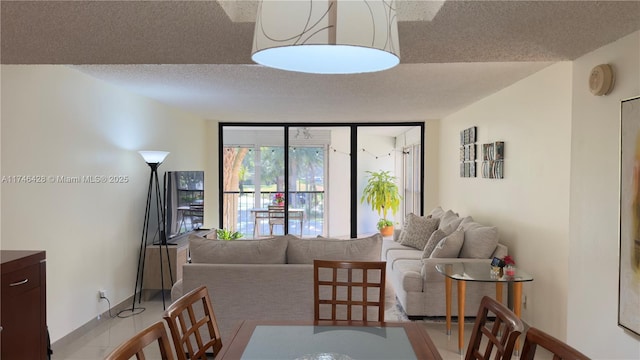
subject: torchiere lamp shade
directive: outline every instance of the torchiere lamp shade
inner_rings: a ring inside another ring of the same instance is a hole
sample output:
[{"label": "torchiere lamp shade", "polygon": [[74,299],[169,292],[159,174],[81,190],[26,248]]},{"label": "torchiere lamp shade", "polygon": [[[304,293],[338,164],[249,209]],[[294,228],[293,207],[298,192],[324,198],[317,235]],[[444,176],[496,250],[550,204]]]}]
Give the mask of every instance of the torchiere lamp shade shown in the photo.
[{"label": "torchiere lamp shade", "polygon": [[139,153],[148,164],[158,164],[162,163],[167,156],[168,156],[169,152],[161,151],[139,151]]},{"label": "torchiere lamp shade", "polygon": [[307,73],[328,74],[347,74],[372,72],[386,70],[399,64],[400,57],[395,0],[263,0],[258,8],[252,54],[252,60],[259,64],[278,69]]}]

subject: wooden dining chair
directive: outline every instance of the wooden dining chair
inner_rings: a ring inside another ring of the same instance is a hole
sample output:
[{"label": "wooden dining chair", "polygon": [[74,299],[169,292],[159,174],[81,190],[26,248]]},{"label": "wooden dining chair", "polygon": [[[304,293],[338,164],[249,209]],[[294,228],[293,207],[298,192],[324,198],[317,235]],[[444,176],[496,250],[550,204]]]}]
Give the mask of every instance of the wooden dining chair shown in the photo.
[{"label": "wooden dining chair", "polygon": [[175,348],[178,360],[205,360],[218,354],[222,347],[222,342],[219,330],[206,286],[200,286],[181,297],[169,306],[164,314],[164,319],[168,324]]},{"label": "wooden dining chair", "polygon": [[547,350],[553,354],[553,360],[587,360],[591,359],[588,357],[569,345],[537,328],[531,327],[527,331],[523,348],[520,358],[522,360],[533,360],[538,346],[539,346]]},{"label": "wooden dining chair", "polygon": [[148,348],[154,341],[158,343],[160,351],[161,359],[166,360],[174,360],[169,338],[165,329],[164,322],[159,321],[138,333],[112,351],[104,360],[128,360],[134,357],[138,360],[146,360],[148,355],[145,355],[145,350],[151,350]]},{"label": "wooden dining chair", "polygon": [[[371,321],[384,322],[385,278],[386,263],[379,261],[340,261],[314,260],[314,318],[316,322],[323,320]],[[373,320],[370,316],[377,317]]]},{"label": "wooden dining chair", "polygon": [[[477,359],[488,360],[492,358],[496,360],[506,360],[511,359],[517,339],[524,329],[523,322],[510,310],[505,306],[496,300],[488,296],[484,296],[481,301],[465,357],[466,360]],[[488,319],[495,317],[493,322]]]},{"label": "wooden dining chair", "polygon": [[289,211],[289,219],[290,223],[293,222],[297,222],[299,226],[299,236],[302,237],[303,235],[304,216],[304,212],[302,211]]},{"label": "wooden dining chair", "polygon": [[268,220],[270,232],[270,235],[273,235],[273,229],[274,225],[281,225],[284,227],[285,214],[284,211],[284,206],[274,205],[276,206],[268,205]]}]

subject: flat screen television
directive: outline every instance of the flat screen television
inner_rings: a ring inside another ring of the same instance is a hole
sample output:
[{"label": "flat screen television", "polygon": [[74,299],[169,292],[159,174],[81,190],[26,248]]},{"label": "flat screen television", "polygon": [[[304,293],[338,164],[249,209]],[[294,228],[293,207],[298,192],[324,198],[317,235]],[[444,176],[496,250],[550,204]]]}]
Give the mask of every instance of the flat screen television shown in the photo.
[{"label": "flat screen television", "polygon": [[199,229],[203,226],[204,212],[204,171],[166,171],[164,178],[165,200],[165,231],[167,243],[174,243],[182,236],[195,230]]}]

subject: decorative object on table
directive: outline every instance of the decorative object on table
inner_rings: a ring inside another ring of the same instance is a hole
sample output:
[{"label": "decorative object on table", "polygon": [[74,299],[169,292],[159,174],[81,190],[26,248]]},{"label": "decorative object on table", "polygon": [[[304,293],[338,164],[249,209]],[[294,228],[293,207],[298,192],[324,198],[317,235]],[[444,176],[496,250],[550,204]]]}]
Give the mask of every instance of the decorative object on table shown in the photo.
[{"label": "decorative object on table", "polygon": [[284,194],[282,193],[276,193],[274,199],[274,203],[280,206],[283,206],[285,201]]},{"label": "decorative object on table", "polygon": [[400,55],[395,0],[348,0],[317,0],[315,1],[264,1],[260,3],[257,13],[251,58],[255,63],[282,70],[320,74],[345,74],[375,72],[392,68],[400,63]]},{"label": "decorative object on table", "polygon": [[504,141],[496,141],[498,142],[488,143],[482,145],[482,154],[483,158],[482,169],[482,177],[487,178],[504,179]]},{"label": "decorative object on table", "polygon": [[504,264],[501,258],[494,257],[491,263],[491,275],[497,277],[502,277],[503,275],[503,270]]},{"label": "decorative object on table", "polygon": [[620,207],[619,212],[620,216],[619,269],[619,286],[618,325],[640,336],[640,294],[638,290],[640,283],[640,179],[638,175],[640,168],[640,97],[621,101],[621,127],[620,132],[621,136],[620,175]]},{"label": "decorative object on table", "polygon": [[501,258],[494,257],[491,263],[491,271],[492,275],[499,277],[505,276],[515,276],[515,262],[509,254]]},{"label": "decorative object on table", "polygon": [[[156,234],[159,235],[158,244],[161,283],[163,307],[165,310],[164,276],[162,248],[163,244],[167,260],[169,259],[169,253],[165,231],[165,216],[157,170],[170,152],[158,151],[138,151],[150,168],[150,174],[143,227],[141,239],[140,250],[136,275],[136,280],[133,297],[133,301],[131,309],[126,309],[121,312],[131,311],[132,315],[142,312],[145,308],[135,308],[136,293],[138,296],[138,303],[141,303],[143,278],[145,261],[145,249],[148,244],[149,232],[149,223],[151,219],[151,204],[155,201],[157,220],[157,227]],[[173,285],[173,277],[169,260],[168,263],[171,284],[167,284],[169,290]],[[155,189],[155,198],[153,195]]]},{"label": "decorative object on table", "polygon": [[361,198],[361,203],[365,202],[371,206],[372,210],[376,211],[381,218],[376,225],[383,236],[389,236],[393,235],[394,227],[393,223],[388,217],[390,210],[392,215],[395,215],[400,205],[401,197],[396,181],[396,177],[391,175],[389,171],[379,171],[379,172],[365,171],[369,176]]},{"label": "decorative object on table", "polygon": [[477,128],[474,126],[461,131],[460,134],[460,177],[476,177],[476,150]]},{"label": "decorative object on table", "polygon": [[243,237],[243,234],[237,231],[234,231],[226,229],[217,229],[216,231],[217,239],[230,241],[231,240],[235,240]]}]

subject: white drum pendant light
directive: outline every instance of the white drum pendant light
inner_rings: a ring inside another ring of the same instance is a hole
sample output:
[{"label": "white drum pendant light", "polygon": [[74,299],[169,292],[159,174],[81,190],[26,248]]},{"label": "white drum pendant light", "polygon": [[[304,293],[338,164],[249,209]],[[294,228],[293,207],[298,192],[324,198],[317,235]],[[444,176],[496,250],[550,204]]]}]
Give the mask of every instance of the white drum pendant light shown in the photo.
[{"label": "white drum pendant light", "polygon": [[388,69],[397,65],[400,60],[395,0],[263,0],[258,9],[253,43],[252,60],[259,64],[278,69],[308,73],[329,74],[345,74],[374,72]]}]

